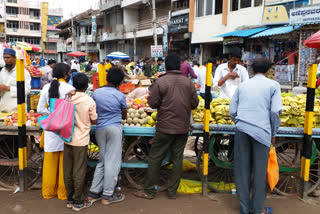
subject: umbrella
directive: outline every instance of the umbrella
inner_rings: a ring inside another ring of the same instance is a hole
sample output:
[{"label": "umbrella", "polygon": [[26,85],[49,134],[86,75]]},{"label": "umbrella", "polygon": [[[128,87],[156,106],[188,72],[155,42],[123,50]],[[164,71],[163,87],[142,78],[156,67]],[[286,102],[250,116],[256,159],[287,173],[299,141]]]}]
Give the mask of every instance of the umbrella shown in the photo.
[{"label": "umbrella", "polygon": [[14,44],[14,45],[24,50],[28,51],[32,51],[32,47],[28,44],[24,42],[16,42],[12,44]]},{"label": "umbrella", "polygon": [[67,53],[68,56],[77,57],[86,56],[87,54],[83,52],[79,51],[75,51],[77,52],[73,52]]},{"label": "umbrella", "polygon": [[0,42],[0,46],[1,44],[3,48],[7,48],[9,47],[5,44]]},{"label": "umbrella", "polygon": [[31,47],[32,47],[32,51],[40,51],[40,48],[36,46],[29,43],[28,43],[24,42]]},{"label": "umbrella", "polygon": [[129,59],[131,58],[127,55],[121,52],[112,52],[114,53],[110,53],[109,56],[108,54],[106,58],[114,60],[112,59]]},{"label": "umbrella", "polygon": [[320,48],[320,31],[318,31],[318,32],[310,36],[310,37],[303,41],[304,45],[305,45],[310,48]]}]

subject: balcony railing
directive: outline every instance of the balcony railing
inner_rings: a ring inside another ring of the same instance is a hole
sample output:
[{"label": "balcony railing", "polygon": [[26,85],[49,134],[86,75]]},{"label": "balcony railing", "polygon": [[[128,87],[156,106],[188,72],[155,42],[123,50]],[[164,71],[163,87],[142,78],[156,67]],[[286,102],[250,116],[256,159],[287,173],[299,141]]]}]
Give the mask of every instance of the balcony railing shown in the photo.
[{"label": "balcony railing", "polygon": [[[124,27],[124,31],[127,32],[133,32],[135,28],[136,31],[151,29],[152,27],[152,20],[144,20],[146,21],[137,22],[139,23],[134,23],[129,25],[125,25]],[[158,25],[162,25],[168,23],[168,16],[163,16],[165,17],[158,17],[156,21]]]}]

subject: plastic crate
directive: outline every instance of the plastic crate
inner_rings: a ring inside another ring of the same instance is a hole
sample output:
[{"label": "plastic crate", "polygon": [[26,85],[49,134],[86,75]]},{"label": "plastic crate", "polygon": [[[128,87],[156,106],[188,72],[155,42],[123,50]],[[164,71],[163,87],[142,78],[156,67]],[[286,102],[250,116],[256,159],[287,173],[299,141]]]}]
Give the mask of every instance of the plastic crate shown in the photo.
[{"label": "plastic crate", "polygon": [[30,110],[37,110],[38,103],[40,98],[40,93],[36,94],[30,94]]},{"label": "plastic crate", "polygon": [[31,88],[34,89],[40,89],[41,87],[41,77],[32,77],[31,80]]}]

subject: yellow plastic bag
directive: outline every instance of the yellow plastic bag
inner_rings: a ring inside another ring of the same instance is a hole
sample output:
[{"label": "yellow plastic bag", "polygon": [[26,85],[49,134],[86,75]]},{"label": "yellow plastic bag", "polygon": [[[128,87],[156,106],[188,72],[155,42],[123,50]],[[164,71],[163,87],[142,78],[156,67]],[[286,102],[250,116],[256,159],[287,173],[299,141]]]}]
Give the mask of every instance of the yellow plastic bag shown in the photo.
[{"label": "yellow plastic bag", "polygon": [[267,175],[268,183],[270,187],[271,191],[272,191],[277,184],[279,180],[279,166],[277,161],[276,148],[271,145],[269,153],[268,163],[267,168]]},{"label": "yellow plastic bag", "polygon": [[[201,193],[202,191],[202,182],[193,180],[181,179],[180,182],[177,192],[182,194],[186,194]],[[236,189],[236,187],[235,183],[227,183],[221,182],[217,183],[213,182],[209,182],[210,185],[222,191],[227,191],[231,192],[233,190],[231,189]],[[208,189],[207,191],[209,192],[210,190]]]},{"label": "yellow plastic bag", "polygon": [[[192,171],[197,171],[196,165],[187,160],[183,160],[183,165],[182,170],[183,172]],[[172,169],[173,165],[174,164],[170,164],[167,168],[170,170]]]}]

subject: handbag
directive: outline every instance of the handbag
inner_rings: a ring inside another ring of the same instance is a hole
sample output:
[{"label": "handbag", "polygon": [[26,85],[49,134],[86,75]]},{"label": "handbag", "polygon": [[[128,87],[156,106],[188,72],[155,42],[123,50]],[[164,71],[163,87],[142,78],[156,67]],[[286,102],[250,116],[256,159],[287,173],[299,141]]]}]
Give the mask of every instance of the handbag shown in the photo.
[{"label": "handbag", "polygon": [[279,180],[279,167],[277,159],[276,150],[274,146],[272,145],[271,144],[270,148],[268,160],[267,171],[267,177],[269,186],[271,190],[272,191],[277,184]]},{"label": "handbag", "polygon": [[75,104],[71,104],[70,99],[68,98],[64,99],[60,99],[52,98],[50,100],[50,114],[44,116],[39,118],[38,121],[40,127],[46,131],[50,131],[56,133],[60,138],[66,142],[70,142],[72,138],[73,133],[75,124]]}]

